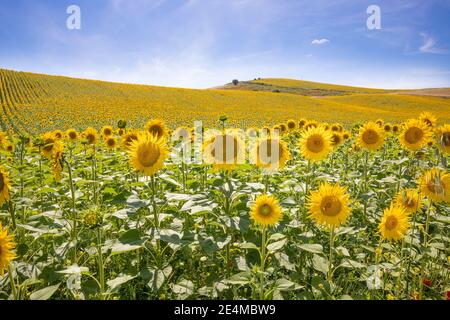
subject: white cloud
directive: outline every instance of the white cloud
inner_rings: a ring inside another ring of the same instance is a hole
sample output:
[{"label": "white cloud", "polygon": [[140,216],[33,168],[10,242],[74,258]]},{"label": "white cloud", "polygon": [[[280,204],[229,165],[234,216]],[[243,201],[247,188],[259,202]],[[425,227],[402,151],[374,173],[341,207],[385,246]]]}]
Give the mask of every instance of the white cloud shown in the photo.
[{"label": "white cloud", "polygon": [[330,40],[324,38],[322,39],[315,39],[310,43],[313,45],[322,45],[330,42]]},{"label": "white cloud", "polygon": [[436,39],[426,33],[423,32],[419,34],[422,36],[423,40],[423,44],[419,49],[420,52],[425,53],[441,54],[445,54],[448,53],[448,50],[439,48],[436,48]]}]

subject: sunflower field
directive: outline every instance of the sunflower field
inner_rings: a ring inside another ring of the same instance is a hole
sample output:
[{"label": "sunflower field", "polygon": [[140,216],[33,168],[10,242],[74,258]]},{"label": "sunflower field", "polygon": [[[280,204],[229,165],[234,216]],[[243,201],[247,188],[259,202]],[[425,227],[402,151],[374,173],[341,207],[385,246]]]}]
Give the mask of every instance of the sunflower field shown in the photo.
[{"label": "sunflower field", "polygon": [[99,127],[54,129],[34,134],[21,130],[0,133],[0,299],[38,300],[55,299],[61,300],[268,299],[426,299],[441,300],[450,299],[450,255],[449,251],[450,177],[448,166],[450,151],[450,125],[441,123],[432,113],[424,112],[420,117],[393,123],[381,119],[352,124],[300,119],[280,121],[274,126],[255,126],[239,131],[225,115],[215,119],[217,130],[204,130],[200,127],[177,127],[166,120],[175,130],[170,130],[163,120],[154,119],[141,126],[132,126],[125,120]]}]

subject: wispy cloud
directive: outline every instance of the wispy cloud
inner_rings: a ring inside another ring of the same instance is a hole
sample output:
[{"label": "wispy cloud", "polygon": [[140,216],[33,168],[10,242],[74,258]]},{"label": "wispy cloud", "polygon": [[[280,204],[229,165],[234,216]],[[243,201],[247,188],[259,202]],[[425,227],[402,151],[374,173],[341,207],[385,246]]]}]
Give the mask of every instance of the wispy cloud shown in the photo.
[{"label": "wispy cloud", "polygon": [[323,38],[321,39],[315,39],[310,43],[313,45],[322,45],[330,42],[330,40]]},{"label": "wispy cloud", "polygon": [[420,34],[423,39],[423,44],[419,49],[420,52],[424,53],[441,54],[446,54],[450,52],[447,49],[437,48],[436,45],[437,42],[435,38],[426,33],[422,32]]}]

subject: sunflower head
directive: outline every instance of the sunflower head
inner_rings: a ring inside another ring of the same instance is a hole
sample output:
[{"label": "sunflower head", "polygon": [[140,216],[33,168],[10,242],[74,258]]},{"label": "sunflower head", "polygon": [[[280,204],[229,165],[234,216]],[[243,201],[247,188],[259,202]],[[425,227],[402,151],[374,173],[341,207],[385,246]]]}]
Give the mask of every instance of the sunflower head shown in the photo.
[{"label": "sunflower head", "polygon": [[268,227],[276,225],[282,217],[282,211],[277,199],[275,197],[263,194],[258,196],[255,201],[250,211],[250,217],[255,223],[264,227]]},{"label": "sunflower head", "polygon": [[319,190],[311,192],[309,197],[307,206],[310,214],[309,217],[313,219],[318,225],[325,225],[329,227],[337,227],[346,221],[350,213],[349,202],[349,196],[346,189],[338,184],[333,185],[326,183],[320,185]]},{"label": "sunflower head", "polygon": [[66,131],[66,136],[68,140],[72,141],[76,141],[78,138],[78,133],[75,129],[71,128]]},{"label": "sunflower head", "polygon": [[145,125],[145,130],[152,135],[154,135],[159,139],[163,138],[165,139],[168,135],[168,130],[163,120],[158,119],[154,119],[147,122],[146,127]]},{"label": "sunflower head", "polygon": [[400,133],[399,140],[402,146],[406,149],[413,151],[417,150],[427,145],[427,144],[431,139],[432,133],[428,126],[423,122],[419,120],[412,119],[412,120],[407,121],[404,125],[402,132]]},{"label": "sunflower head", "polygon": [[278,138],[272,137],[266,138],[261,138],[256,144],[251,154],[257,167],[270,170],[283,169],[286,163],[291,157],[289,150],[286,143],[282,140]]},{"label": "sunflower head", "polygon": [[372,122],[367,123],[359,129],[359,135],[358,133],[357,143],[360,147],[369,151],[376,151],[383,145],[385,137],[385,132],[381,128],[379,124]]},{"label": "sunflower head", "polygon": [[437,144],[440,150],[445,154],[450,154],[450,124],[446,124],[446,125],[439,127],[436,131]]},{"label": "sunflower head", "polygon": [[117,131],[117,133],[119,136],[123,136],[125,133],[125,129],[121,128],[120,127]]},{"label": "sunflower head", "polygon": [[406,212],[408,214],[410,214],[421,210],[422,204],[422,200],[417,189],[404,189],[399,192],[396,196],[394,200],[394,202],[395,206],[403,208]]},{"label": "sunflower head", "polygon": [[16,245],[13,239],[13,235],[8,235],[8,230],[4,229],[0,221],[0,275],[3,275],[5,270],[7,270],[11,261],[15,259],[16,255],[13,251]]},{"label": "sunflower head", "polygon": [[307,124],[307,120],[305,119],[301,119],[298,124],[299,129],[305,128],[303,127]]},{"label": "sunflower head", "polygon": [[388,133],[390,133],[392,130],[392,125],[389,123],[385,123],[384,126],[384,131]]},{"label": "sunflower head", "polygon": [[418,180],[418,184],[422,194],[430,199],[430,200],[438,202],[450,202],[450,173],[440,169],[434,168],[425,172]]},{"label": "sunflower head", "polygon": [[289,131],[295,131],[297,128],[297,124],[295,120],[290,119],[290,120],[287,121],[287,127]]},{"label": "sunflower head", "polygon": [[63,139],[64,135],[64,132],[60,130],[57,130],[53,131],[53,133],[54,137],[58,140]]},{"label": "sunflower head", "polygon": [[50,159],[51,157],[54,145],[57,140],[53,132],[47,132],[42,136],[41,151],[42,155]]},{"label": "sunflower head", "polygon": [[392,204],[391,207],[384,210],[383,216],[379,225],[379,231],[381,235],[382,239],[393,241],[397,241],[402,239],[406,234],[410,226],[409,221],[409,217],[406,211],[402,207],[398,207]]},{"label": "sunflower head", "polygon": [[350,139],[351,135],[351,133],[347,131],[345,131],[342,135],[343,139],[346,140]]},{"label": "sunflower head", "polygon": [[141,172],[147,176],[152,176],[164,167],[164,162],[168,155],[168,150],[163,139],[159,139],[155,136],[146,132],[138,136],[137,140],[133,140],[129,148],[128,153],[132,167],[137,171]]},{"label": "sunflower head", "polygon": [[337,132],[333,132],[331,136],[331,142],[332,146],[339,146],[342,142],[343,144],[343,138],[341,133]]},{"label": "sunflower head", "polygon": [[315,128],[311,128],[303,132],[299,142],[301,153],[304,158],[310,161],[315,162],[325,159],[332,150],[332,135],[322,127]]},{"label": "sunflower head", "polygon": [[131,130],[123,135],[122,138],[122,144],[125,149],[128,149],[134,141],[138,139],[139,134],[137,131],[133,130]]},{"label": "sunflower head", "polygon": [[95,128],[89,127],[83,132],[84,139],[85,138],[87,143],[91,145],[95,145],[97,143],[98,135],[97,131]]},{"label": "sunflower head", "polygon": [[384,124],[384,120],[380,119],[378,119],[374,122],[381,128],[382,128]]},{"label": "sunflower head", "polygon": [[112,126],[104,126],[103,128],[102,126],[101,133],[104,138],[111,136],[113,134],[113,130],[114,131]]},{"label": "sunflower head", "polygon": [[109,150],[114,150],[117,146],[117,141],[115,137],[111,136],[110,136],[106,138],[105,141],[106,148]]},{"label": "sunflower head", "polygon": [[394,133],[398,133],[399,131],[399,126],[397,125],[393,125],[392,128],[392,132]]},{"label": "sunflower head", "polygon": [[419,120],[424,123],[429,127],[432,128],[436,126],[437,121],[437,117],[433,114],[429,112],[422,112],[419,116]]},{"label": "sunflower head", "polygon": [[1,165],[0,167],[0,207],[2,207],[5,202],[9,201],[10,197],[11,183],[10,184],[9,174]]}]

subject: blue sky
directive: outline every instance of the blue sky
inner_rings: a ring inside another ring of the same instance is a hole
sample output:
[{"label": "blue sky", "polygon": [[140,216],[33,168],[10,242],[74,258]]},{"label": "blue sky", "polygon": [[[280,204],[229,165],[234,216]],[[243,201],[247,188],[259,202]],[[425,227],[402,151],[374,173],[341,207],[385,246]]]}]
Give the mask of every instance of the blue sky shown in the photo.
[{"label": "blue sky", "polygon": [[[360,86],[390,88],[450,87],[450,1],[442,0],[304,0],[71,0],[0,0],[0,67],[17,70],[113,81],[196,88],[205,88],[223,84],[236,78],[242,80],[264,77],[281,77]],[[382,30],[370,30],[366,27],[367,7],[374,4],[381,8]],[[67,7],[73,4],[81,7],[81,30],[66,29]]]}]

